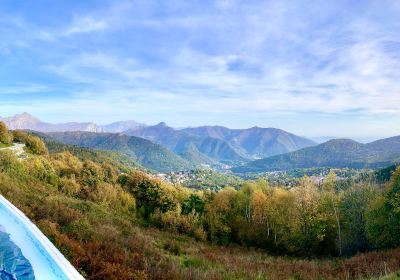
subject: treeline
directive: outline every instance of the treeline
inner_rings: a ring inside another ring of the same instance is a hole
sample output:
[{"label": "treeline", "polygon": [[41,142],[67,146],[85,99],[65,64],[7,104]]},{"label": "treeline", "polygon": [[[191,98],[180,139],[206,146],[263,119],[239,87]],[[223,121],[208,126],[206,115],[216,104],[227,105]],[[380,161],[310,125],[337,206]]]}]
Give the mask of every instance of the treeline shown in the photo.
[{"label": "treeline", "polygon": [[0,121],[0,143],[7,144],[11,144],[13,141],[13,137],[12,133],[9,132],[7,127],[5,123]]},{"label": "treeline", "polygon": [[176,189],[165,186],[160,182],[137,172],[120,176],[119,181],[124,188],[129,190],[136,198],[139,216],[153,225],[175,232],[189,234],[200,239],[206,239],[219,244],[235,243],[263,248],[275,253],[307,256],[328,255],[349,255],[362,251],[400,246],[400,214],[399,210],[400,184],[400,170],[397,170],[387,190],[371,183],[356,184],[344,190],[338,190],[334,172],[330,173],[322,186],[317,186],[307,176],[301,180],[300,185],[288,190],[280,187],[270,187],[265,180],[244,182],[240,189],[226,188],[217,193],[205,191],[193,192]]}]

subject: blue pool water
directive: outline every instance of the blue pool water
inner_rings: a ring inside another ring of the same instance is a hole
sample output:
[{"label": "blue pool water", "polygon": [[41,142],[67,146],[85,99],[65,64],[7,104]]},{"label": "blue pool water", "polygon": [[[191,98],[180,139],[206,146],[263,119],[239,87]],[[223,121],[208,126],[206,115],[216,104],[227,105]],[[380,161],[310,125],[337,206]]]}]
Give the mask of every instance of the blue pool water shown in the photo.
[{"label": "blue pool water", "polygon": [[35,280],[33,269],[30,263],[23,255],[21,251],[17,245],[10,239],[10,234],[6,233],[6,229],[2,226],[0,226],[0,279],[3,280],[24,279],[29,280]]},{"label": "blue pool water", "polygon": [[[13,252],[16,259],[15,263],[19,265],[18,270],[21,276],[16,279],[60,280],[75,279],[84,279],[63,256],[54,246],[26,216],[0,195],[0,241],[3,240],[3,252],[0,251],[0,257],[6,253],[10,256],[9,252]],[[29,269],[33,269],[34,278],[29,274]],[[8,266],[12,266],[12,262],[8,261]],[[0,279],[8,279],[4,277],[0,274]],[[10,248],[14,248],[12,251]]]}]

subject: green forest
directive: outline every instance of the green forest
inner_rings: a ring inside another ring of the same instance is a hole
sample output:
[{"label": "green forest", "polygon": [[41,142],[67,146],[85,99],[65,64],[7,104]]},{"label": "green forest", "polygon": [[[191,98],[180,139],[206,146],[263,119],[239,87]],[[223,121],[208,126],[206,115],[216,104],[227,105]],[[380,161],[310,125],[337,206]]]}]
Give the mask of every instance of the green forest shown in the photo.
[{"label": "green forest", "polygon": [[25,143],[28,156],[22,160],[6,149],[0,150],[0,193],[25,213],[50,239],[86,279],[370,279],[387,275],[395,276],[400,267],[400,168],[392,168],[379,173],[384,178],[375,181],[370,178],[345,185],[339,183],[334,172],[329,173],[323,184],[317,185],[306,175],[292,188],[270,184],[266,179],[241,181],[238,186],[227,186],[217,191],[206,189],[195,189],[163,182],[144,172],[133,162],[116,152],[85,149],[57,143],[46,145],[40,137],[21,131],[8,131],[4,124],[0,122],[0,141],[5,147],[15,142]]}]

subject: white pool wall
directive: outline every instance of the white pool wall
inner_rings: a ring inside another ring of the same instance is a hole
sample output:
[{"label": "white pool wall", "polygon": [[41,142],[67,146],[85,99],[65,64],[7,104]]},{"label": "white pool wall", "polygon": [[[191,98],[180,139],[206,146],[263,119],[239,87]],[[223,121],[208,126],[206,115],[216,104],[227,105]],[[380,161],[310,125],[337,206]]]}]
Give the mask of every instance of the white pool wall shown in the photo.
[{"label": "white pool wall", "polygon": [[[22,212],[0,194],[0,203],[16,217],[30,232],[35,238],[44,248],[52,259],[59,267],[68,279],[75,280],[80,280],[84,279],[78,272],[70,263],[50,241]],[[28,258],[32,265],[33,266],[35,260],[31,260]],[[9,232],[11,231],[6,226],[6,231]],[[17,246],[22,247],[17,242],[16,244]],[[35,267],[33,267],[34,271],[35,271]],[[0,222],[1,224],[1,217]],[[12,233],[11,236],[12,239]]]}]

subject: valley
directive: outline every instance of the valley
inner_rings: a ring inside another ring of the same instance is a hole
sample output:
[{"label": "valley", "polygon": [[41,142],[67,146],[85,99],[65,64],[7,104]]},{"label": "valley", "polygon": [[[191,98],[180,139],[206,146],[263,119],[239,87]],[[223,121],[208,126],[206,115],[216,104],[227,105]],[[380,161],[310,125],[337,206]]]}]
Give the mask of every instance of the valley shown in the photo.
[{"label": "valley", "polygon": [[[171,169],[165,169],[164,155],[171,155],[170,161],[178,163],[177,155],[160,145],[135,136],[98,132],[39,132],[7,131],[3,127],[3,139],[13,139],[26,146],[27,158],[21,162],[11,148],[0,150],[0,193],[22,210],[54,243],[84,277],[104,279],[204,279],[287,279],[338,279],[345,277],[352,279],[366,279],[399,270],[398,220],[395,200],[398,190],[399,169],[392,165],[385,169],[364,169],[316,167],[254,173],[247,173],[241,177],[207,168],[199,169],[188,166],[168,165]],[[394,150],[397,137],[364,145],[350,142],[350,147],[359,155],[370,147],[386,156],[383,147],[389,140]]]}]

